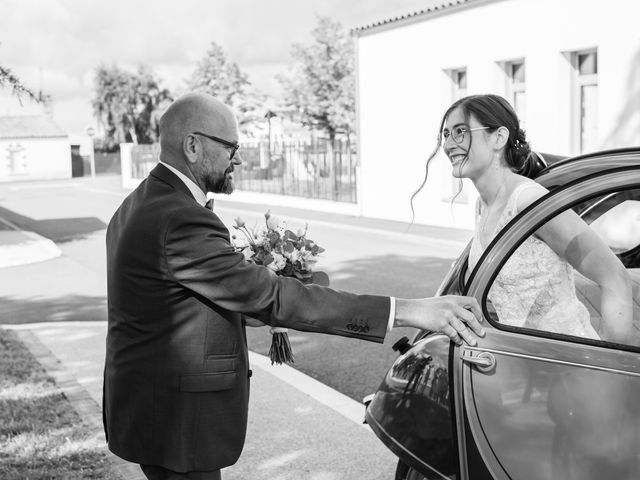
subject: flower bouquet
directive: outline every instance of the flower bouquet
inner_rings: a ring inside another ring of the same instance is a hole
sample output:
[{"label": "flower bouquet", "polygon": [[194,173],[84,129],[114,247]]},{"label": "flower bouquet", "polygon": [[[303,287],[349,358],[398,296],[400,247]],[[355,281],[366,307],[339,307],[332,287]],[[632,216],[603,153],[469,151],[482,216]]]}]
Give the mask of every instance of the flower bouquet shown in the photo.
[{"label": "flower bouquet", "polygon": [[[324,272],[312,272],[312,266],[317,260],[317,256],[325,250],[307,237],[308,224],[302,229],[298,229],[296,233],[286,228],[286,223],[273,216],[267,211],[265,215],[265,226],[258,228],[249,228],[241,218],[236,218],[233,226],[241,235],[232,236],[235,249],[242,252],[247,260],[256,264],[265,266],[273,271],[278,275],[296,278],[304,283],[313,283],[328,286],[329,282],[328,277]],[[272,341],[269,353],[272,364],[293,363],[294,359],[286,328],[271,327]]]}]

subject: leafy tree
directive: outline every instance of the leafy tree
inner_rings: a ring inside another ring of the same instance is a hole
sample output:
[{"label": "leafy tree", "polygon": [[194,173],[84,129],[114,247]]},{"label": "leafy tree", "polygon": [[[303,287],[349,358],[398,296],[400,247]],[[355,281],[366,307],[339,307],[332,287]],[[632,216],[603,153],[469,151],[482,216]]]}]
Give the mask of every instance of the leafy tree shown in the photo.
[{"label": "leafy tree", "polygon": [[355,119],[355,97],[354,50],[351,38],[338,22],[334,22],[328,17],[319,17],[318,22],[312,33],[315,42],[306,46],[295,44],[292,51],[293,65],[288,75],[280,75],[278,79],[285,90],[285,103],[295,109],[301,123],[326,131],[332,143],[337,132],[344,131],[348,134],[352,132]]},{"label": "leafy tree", "polygon": [[136,73],[131,73],[115,65],[110,67],[99,65],[96,71],[92,104],[96,118],[104,128],[105,132],[104,144],[106,150],[116,150],[119,143],[128,142],[144,144],[152,143],[158,139],[157,120],[161,111],[172,98],[171,93],[166,89],[161,88],[160,82],[148,68],[141,65]]},{"label": "leafy tree", "polygon": [[25,94],[37,102],[41,101],[43,97],[42,94],[37,95],[23,84],[20,79],[13,74],[9,68],[0,66],[0,87],[4,88],[8,87],[12,89],[12,93],[19,98],[24,94]]},{"label": "leafy tree", "polygon": [[222,48],[212,41],[210,47],[203,59],[198,63],[187,83],[190,90],[211,94],[233,109],[238,119],[240,131],[246,134],[251,134],[251,126],[262,119],[261,113],[264,97],[253,88],[246,74],[241,71],[237,64],[228,60]]},{"label": "leafy tree", "polygon": [[137,107],[134,121],[135,129],[139,143],[152,143],[159,140],[159,119],[161,115],[173,99],[172,95],[168,89],[164,89],[160,87],[160,80],[155,78],[152,71],[141,65],[136,76],[134,76],[134,99]]}]

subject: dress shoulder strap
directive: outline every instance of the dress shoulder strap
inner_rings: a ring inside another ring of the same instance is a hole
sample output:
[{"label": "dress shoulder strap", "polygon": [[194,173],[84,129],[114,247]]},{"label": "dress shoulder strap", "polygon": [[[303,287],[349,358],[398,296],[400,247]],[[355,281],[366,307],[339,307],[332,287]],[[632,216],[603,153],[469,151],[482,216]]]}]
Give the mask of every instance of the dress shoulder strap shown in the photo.
[{"label": "dress shoulder strap", "polygon": [[514,216],[519,213],[517,207],[519,198],[522,192],[527,189],[531,188],[535,188],[542,191],[547,191],[544,187],[536,182],[531,180],[532,181],[527,181],[520,184],[514,189],[509,199],[507,208],[508,208],[512,211]]}]

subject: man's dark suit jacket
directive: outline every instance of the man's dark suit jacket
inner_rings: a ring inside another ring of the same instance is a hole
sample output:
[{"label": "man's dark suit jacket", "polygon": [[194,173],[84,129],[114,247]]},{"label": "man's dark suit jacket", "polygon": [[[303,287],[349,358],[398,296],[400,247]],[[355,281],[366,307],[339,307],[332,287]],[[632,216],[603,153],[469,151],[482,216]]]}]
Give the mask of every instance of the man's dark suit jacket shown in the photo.
[{"label": "man's dark suit jacket", "polygon": [[265,320],[272,325],[307,331],[328,333],[379,342],[384,340],[390,307],[390,298],[340,292],[314,285],[306,286],[294,279],[275,276],[268,268],[249,263],[231,246],[228,230],[216,215],[196,202],[184,183],[166,167],[160,164],[124,201],[111,220],[107,232],[108,294],[108,328],[104,383],[103,415],[110,451],[134,463],[157,465],[179,472],[216,470],[234,464],[241,453],[246,433],[249,386],[249,371],[245,329],[241,314],[248,314]]}]

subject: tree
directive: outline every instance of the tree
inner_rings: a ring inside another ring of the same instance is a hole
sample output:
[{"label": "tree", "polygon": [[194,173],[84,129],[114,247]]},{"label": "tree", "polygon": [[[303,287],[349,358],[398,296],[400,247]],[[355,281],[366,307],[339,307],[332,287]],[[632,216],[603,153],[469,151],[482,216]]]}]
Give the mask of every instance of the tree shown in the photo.
[{"label": "tree", "polygon": [[144,66],[140,66],[135,74],[126,71],[115,65],[110,67],[101,65],[97,67],[94,85],[94,97],[92,101],[95,116],[104,128],[105,132],[104,144],[106,150],[116,150],[119,143],[128,142],[144,144],[152,143],[158,140],[157,120],[160,112],[172,98],[171,92],[160,87],[160,80],[155,77],[151,70]]},{"label": "tree", "polygon": [[153,72],[144,66],[140,66],[138,72],[133,81],[134,89],[134,96],[137,114],[134,119],[135,130],[139,143],[151,143],[159,141],[159,119],[161,115],[173,99],[172,95],[168,89],[164,89],[160,87],[160,81],[154,77]]},{"label": "tree", "polygon": [[0,66],[0,87],[4,88],[8,87],[12,89],[12,93],[18,97],[18,100],[24,94],[25,94],[37,102],[41,100],[42,94],[38,95],[24,85],[19,78],[14,75],[9,68]]},{"label": "tree", "polygon": [[210,47],[203,59],[199,62],[191,76],[187,81],[189,89],[193,91],[211,94],[233,109],[238,119],[240,131],[244,134],[251,134],[251,126],[262,119],[261,108],[264,100],[262,95],[253,88],[246,74],[241,71],[237,64],[228,60],[222,48],[212,41]]},{"label": "tree", "polygon": [[325,17],[319,17],[317,25],[312,32],[315,43],[306,46],[295,44],[292,51],[293,65],[288,75],[282,75],[277,78],[285,90],[285,103],[298,111],[299,120],[304,124],[313,126],[326,132],[332,143],[338,131],[352,132],[355,119],[355,103],[354,50],[352,40],[339,23]]}]

